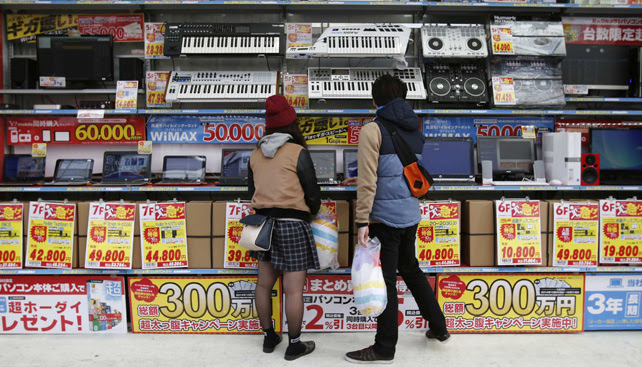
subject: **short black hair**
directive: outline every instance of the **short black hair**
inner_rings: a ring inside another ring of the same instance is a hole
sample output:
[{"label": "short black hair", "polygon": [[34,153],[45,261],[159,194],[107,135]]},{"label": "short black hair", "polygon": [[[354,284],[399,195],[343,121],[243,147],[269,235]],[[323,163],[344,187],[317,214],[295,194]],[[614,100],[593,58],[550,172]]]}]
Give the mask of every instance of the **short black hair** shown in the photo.
[{"label": "short black hair", "polygon": [[386,74],[376,79],[372,88],[372,96],[376,105],[380,107],[397,98],[401,98],[405,99],[407,94],[407,87],[398,77]]}]

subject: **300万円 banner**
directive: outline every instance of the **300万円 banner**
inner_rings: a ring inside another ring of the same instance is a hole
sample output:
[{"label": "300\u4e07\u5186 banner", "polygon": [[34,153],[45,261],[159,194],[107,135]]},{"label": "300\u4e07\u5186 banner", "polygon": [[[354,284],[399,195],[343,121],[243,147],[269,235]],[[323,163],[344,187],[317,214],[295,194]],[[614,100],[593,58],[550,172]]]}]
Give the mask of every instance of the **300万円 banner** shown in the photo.
[{"label": "300\u4e07\u5186 banner", "polygon": [[[132,331],[136,333],[177,333],[200,334],[231,333],[260,333],[261,327],[254,302],[254,295],[258,276],[248,276],[222,277],[146,277],[142,278],[136,277],[129,278],[129,284]],[[281,283],[278,279],[272,291],[273,324],[276,332],[281,332]]]},{"label": "300\u4e07\u5186 banner", "polygon": [[517,332],[545,333],[578,332],[583,330],[584,312],[584,275],[556,274],[474,274],[470,275],[444,274],[438,276],[438,302],[445,316],[448,329],[452,332],[467,332],[490,333]]}]

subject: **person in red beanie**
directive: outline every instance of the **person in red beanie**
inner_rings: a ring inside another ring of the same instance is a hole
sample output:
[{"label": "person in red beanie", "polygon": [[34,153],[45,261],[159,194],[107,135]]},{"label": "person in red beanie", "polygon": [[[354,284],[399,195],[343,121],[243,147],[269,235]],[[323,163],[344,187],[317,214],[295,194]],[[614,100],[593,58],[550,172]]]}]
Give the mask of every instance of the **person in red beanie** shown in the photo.
[{"label": "person in red beanie", "polygon": [[296,122],[296,112],[283,95],[272,95],[265,102],[265,115],[266,127],[264,136],[259,140],[258,147],[251,153],[248,169],[248,190],[251,196],[252,206],[257,213],[275,218],[271,247],[268,251],[250,251],[250,255],[258,260],[258,280],[255,295],[256,308],[264,334],[263,349],[264,353],[272,353],[283,337],[274,330],[272,316],[272,289],[280,272],[283,272],[283,288],[285,295],[285,310],[287,318],[289,341],[285,354],[285,360],[293,360],[310,353],[315,349],[315,343],[311,341],[300,342],[303,313],[303,289],[308,269],[320,269],[319,262],[315,243],[309,222],[319,210],[321,205],[320,192],[313,164],[301,131]]}]

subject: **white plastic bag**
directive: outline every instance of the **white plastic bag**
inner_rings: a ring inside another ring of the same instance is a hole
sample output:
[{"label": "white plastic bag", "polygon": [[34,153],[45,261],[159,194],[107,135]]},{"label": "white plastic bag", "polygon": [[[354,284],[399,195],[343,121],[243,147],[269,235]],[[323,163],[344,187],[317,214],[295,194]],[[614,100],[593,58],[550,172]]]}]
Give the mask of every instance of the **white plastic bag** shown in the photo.
[{"label": "white plastic bag", "polygon": [[352,278],[353,292],[357,309],[364,315],[376,317],[380,315],[386,307],[387,303],[387,294],[386,287],[381,268],[380,259],[381,242],[375,237],[368,240],[367,247],[356,245],[352,268]]},{"label": "white plastic bag", "polygon": [[336,225],[336,214],[321,210],[311,224],[312,231],[316,245],[317,252],[321,269],[328,269],[326,268],[336,269],[339,267],[338,256],[338,229]]}]

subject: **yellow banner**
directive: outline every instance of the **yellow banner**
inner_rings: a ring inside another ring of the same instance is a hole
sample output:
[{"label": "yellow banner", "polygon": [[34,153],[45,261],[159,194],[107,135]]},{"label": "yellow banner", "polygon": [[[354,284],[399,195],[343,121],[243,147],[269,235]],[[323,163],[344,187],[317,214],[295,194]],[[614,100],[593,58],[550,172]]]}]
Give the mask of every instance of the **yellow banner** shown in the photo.
[{"label": "yellow banner", "polygon": [[358,144],[358,138],[361,127],[372,120],[372,118],[360,117],[299,117],[297,120],[307,144],[314,145],[354,145]]},{"label": "yellow banner", "polygon": [[600,263],[642,263],[642,200],[600,200],[600,211],[601,231],[600,235],[601,243]]},{"label": "yellow banner", "polygon": [[498,200],[496,203],[497,260],[499,265],[536,264],[542,264],[541,251],[540,210],[539,201],[535,200],[528,201],[524,200]]},{"label": "yellow banner", "polygon": [[[257,280],[257,276],[243,276],[241,277],[185,277],[163,278],[150,277],[138,278],[129,278],[129,283],[132,331],[136,333],[166,333],[211,334],[241,333],[252,334],[260,333],[261,328],[254,302],[254,295]],[[281,290],[280,279],[278,279],[272,291],[273,324],[276,332],[281,332]]]},{"label": "yellow banner", "polygon": [[141,241],[142,251],[142,269],[188,267],[185,210],[185,202],[171,202],[169,203],[160,203],[140,204]]},{"label": "yellow banner", "polygon": [[496,333],[507,332],[578,332],[583,330],[584,310],[584,275],[552,274],[494,274],[450,275],[445,274],[438,277],[438,302],[446,318],[447,326],[450,332]]},{"label": "yellow banner", "polygon": [[93,202],[90,206],[85,264],[85,268],[108,269],[116,268],[125,269],[131,269],[132,261],[132,254],[134,223],[136,204]]},{"label": "yellow banner", "polygon": [[554,253],[553,266],[597,266],[599,225],[599,205],[596,203],[592,204],[568,203],[554,203]]},{"label": "yellow banner", "polygon": [[460,266],[460,247],[459,206],[458,202],[442,202],[440,203],[421,203],[420,208],[422,215],[422,219],[418,226],[416,240],[416,255],[419,261],[420,267],[445,266]]},{"label": "yellow banner", "polygon": [[8,204],[0,204],[0,269],[13,268],[22,268],[22,263],[23,226],[23,204],[19,203],[10,203]]},{"label": "yellow banner", "polygon": [[7,40],[10,41],[20,39],[24,42],[35,40],[35,36],[41,34],[57,34],[61,35],[66,33],[69,28],[77,28],[78,24],[78,19],[77,15],[61,14],[56,15],[38,14],[6,14],[7,28]]},{"label": "yellow banner", "polygon": [[248,250],[242,247],[238,243],[244,226],[238,221],[245,216],[253,213],[253,209],[249,203],[230,202],[226,204],[226,216],[225,221],[226,225],[225,238],[225,253],[224,268],[256,268],[258,264],[257,260],[251,257]]},{"label": "yellow banner", "polygon": [[75,204],[64,204],[44,202],[31,202],[30,205],[27,245],[27,257],[25,265],[31,267],[38,267],[72,269],[72,263],[75,215]]}]

